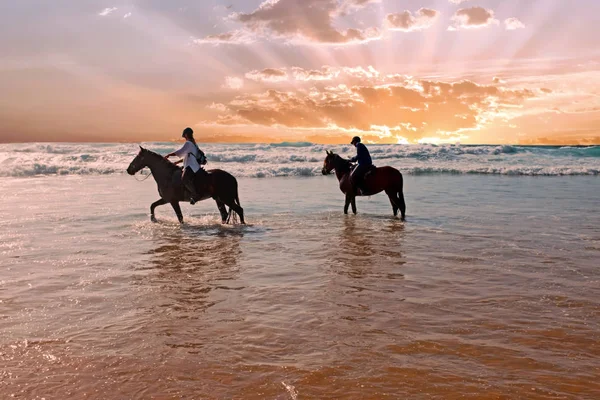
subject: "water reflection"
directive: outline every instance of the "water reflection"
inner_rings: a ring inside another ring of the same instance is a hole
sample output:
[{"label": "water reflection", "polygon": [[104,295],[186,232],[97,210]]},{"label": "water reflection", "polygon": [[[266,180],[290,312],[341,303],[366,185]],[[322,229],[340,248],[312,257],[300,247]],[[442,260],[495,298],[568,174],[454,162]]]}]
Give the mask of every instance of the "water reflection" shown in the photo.
[{"label": "water reflection", "polygon": [[371,275],[380,275],[395,267],[402,266],[405,262],[401,250],[401,244],[404,233],[404,224],[394,219],[361,218],[352,216],[345,217],[342,224],[338,229],[334,242],[335,245],[330,247],[331,258],[331,267],[335,272],[359,279]]},{"label": "water reflection", "polygon": [[215,290],[242,289],[231,283],[238,276],[238,260],[242,252],[240,245],[244,232],[234,228],[217,226],[203,228],[191,227],[169,230],[159,230],[154,234],[155,247],[148,251],[150,258],[149,262],[143,269],[145,273],[139,277],[139,284],[152,293],[152,299],[147,306],[177,319],[181,318],[192,319],[198,318],[201,312],[223,300],[222,296],[213,296]]}]

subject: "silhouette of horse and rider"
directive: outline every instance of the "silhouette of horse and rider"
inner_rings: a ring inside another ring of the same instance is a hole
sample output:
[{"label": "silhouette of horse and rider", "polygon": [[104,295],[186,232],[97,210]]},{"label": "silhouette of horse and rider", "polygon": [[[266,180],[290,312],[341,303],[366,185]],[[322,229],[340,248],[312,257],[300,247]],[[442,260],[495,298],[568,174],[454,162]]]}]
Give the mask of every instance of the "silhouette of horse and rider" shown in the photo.
[{"label": "silhouette of horse and rider", "polygon": [[[244,213],[239,201],[237,179],[227,172],[219,169],[205,170],[201,167],[207,163],[205,155],[197,145],[191,128],[186,128],[181,135],[187,140],[179,149],[164,156],[141,147],[139,152],[127,169],[128,174],[133,175],[145,167],[149,168],[157,184],[160,198],[150,206],[151,220],[156,221],[154,213],[156,207],[170,203],[179,220],[183,224],[183,217],[179,202],[188,201],[192,204],[210,198],[214,199],[221,215],[223,223],[228,223],[234,211],[240,218],[240,223],[245,224]],[[346,196],[344,210],[346,215],[351,204],[353,214],[357,214],[355,196],[370,196],[385,191],[391,201],[394,217],[400,210],[404,222],[406,209],[403,193],[403,176],[397,169],[389,166],[375,167],[368,150],[359,137],[355,136],[350,143],[357,148],[357,155],[348,160],[328,150],[322,170],[323,175],[330,174],[333,169],[338,179],[340,189]],[[181,157],[179,161],[172,163],[168,159],[173,156]],[[183,161],[183,168],[176,166]]]},{"label": "silhouette of horse and rider", "polygon": [[[215,200],[224,224],[229,221],[233,211],[239,215],[241,224],[245,224],[243,209],[240,205],[237,180],[229,173],[220,169],[204,170],[200,166],[207,163],[204,154],[198,147],[193,137],[193,132],[191,128],[186,128],[181,136],[187,140],[179,150],[163,156],[141,147],[139,152],[127,169],[128,174],[133,175],[144,167],[148,167],[157,184],[160,199],[150,205],[151,220],[156,221],[154,211],[157,206],[169,203],[174,210],[180,223],[184,223],[179,201],[189,201],[192,205],[196,202],[210,198]],[[183,168],[178,167],[175,163],[170,162],[168,158],[174,155],[183,157]],[[230,207],[228,212],[225,206]]]},{"label": "silhouette of horse and rider", "polygon": [[[323,175],[327,175],[334,169],[338,180],[340,189],[346,196],[345,200],[344,213],[348,214],[348,208],[351,204],[353,213],[357,213],[355,196],[370,196],[385,191],[389,198],[395,216],[401,211],[401,221],[405,220],[406,207],[403,192],[403,177],[399,170],[389,166],[376,167],[372,164],[372,160],[366,146],[362,144],[359,137],[355,136],[350,143],[357,148],[357,155],[349,160],[344,159],[335,153],[328,151],[324,163],[322,171]],[[354,161],[358,162],[357,166],[353,165]]]}]

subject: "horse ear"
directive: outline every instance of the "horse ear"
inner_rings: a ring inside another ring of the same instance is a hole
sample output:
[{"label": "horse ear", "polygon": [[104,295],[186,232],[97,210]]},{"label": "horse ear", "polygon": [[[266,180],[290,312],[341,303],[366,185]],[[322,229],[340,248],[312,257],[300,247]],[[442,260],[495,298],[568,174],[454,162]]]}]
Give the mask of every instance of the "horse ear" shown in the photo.
[{"label": "horse ear", "polygon": [[329,150],[326,150],[326,154],[329,155],[331,154]]},{"label": "horse ear", "polygon": [[144,151],[144,147],[143,149],[141,145],[138,145],[140,149],[140,151]]}]

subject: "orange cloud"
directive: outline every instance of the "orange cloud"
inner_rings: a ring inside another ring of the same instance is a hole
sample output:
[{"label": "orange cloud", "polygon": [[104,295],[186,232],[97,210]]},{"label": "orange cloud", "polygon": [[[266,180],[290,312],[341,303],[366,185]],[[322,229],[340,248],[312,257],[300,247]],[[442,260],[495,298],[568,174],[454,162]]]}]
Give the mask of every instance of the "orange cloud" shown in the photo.
[{"label": "orange cloud", "polygon": [[207,125],[257,127],[320,131],[324,133],[356,132],[363,135],[370,134],[382,140],[401,139],[415,142],[425,137],[444,136],[448,138],[462,138],[466,131],[479,129],[502,116],[503,111],[520,106],[525,100],[534,97],[534,92],[527,89],[513,89],[489,85],[482,85],[466,80],[451,83],[428,80],[417,80],[407,77],[400,80],[398,76],[387,78],[377,74],[371,84],[326,86],[313,87],[308,90],[302,88],[286,91],[269,89],[264,93],[238,95],[227,104],[228,111],[212,121],[204,121]]},{"label": "orange cloud", "polygon": [[289,78],[285,69],[267,68],[260,71],[257,70],[246,73],[245,76],[248,79],[261,82],[278,82],[285,81]]}]

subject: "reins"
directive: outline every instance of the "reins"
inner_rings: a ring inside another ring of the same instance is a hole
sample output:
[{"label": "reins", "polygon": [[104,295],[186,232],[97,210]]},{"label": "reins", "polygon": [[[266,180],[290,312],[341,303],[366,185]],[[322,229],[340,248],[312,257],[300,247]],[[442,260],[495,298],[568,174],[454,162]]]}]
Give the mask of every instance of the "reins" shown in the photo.
[{"label": "reins", "polygon": [[152,171],[150,171],[150,173],[144,178],[140,180],[141,179],[137,179],[136,175],[134,175],[134,179],[139,182],[142,182],[149,178],[151,175],[152,177]]}]

